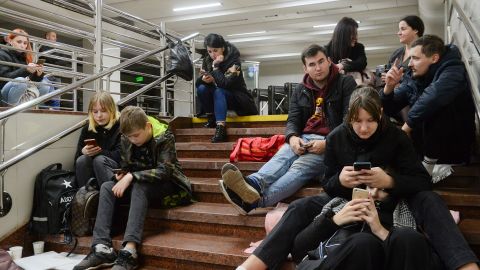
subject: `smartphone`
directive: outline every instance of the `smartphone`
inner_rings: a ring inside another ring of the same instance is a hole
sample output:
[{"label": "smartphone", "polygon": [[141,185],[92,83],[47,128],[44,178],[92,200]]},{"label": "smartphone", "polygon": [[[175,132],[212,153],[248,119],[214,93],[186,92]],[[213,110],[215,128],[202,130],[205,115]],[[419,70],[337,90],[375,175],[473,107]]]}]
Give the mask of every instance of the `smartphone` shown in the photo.
[{"label": "smartphone", "polygon": [[85,140],[84,141],[84,142],[86,145],[97,146],[96,140],[94,139],[87,139]]},{"label": "smartphone", "polygon": [[112,171],[116,174],[126,174],[127,173],[124,169],[118,168],[120,169],[112,169]]},{"label": "smartphone", "polygon": [[206,75],[205,76],[210,74],[208,72],[204,70],[200,70],[200,74],[202,75]]},{"label": "smartphone", "polygon": [[358,162],[354,162],[353,165],[355,171],[359,171],[363,169],[368,170],[372,169],[371,168],[371,162],[362,162],[356,161]]},{"label": "smartphone", "polygon": [[359,188],[354,188],[352,192],[352,199],[368,199],[369,193],[367,190]]},{"label": "smartphone", "polygon": [[44,65],[46,59],[45,58],[41,58],[37,60],[36,64],[40,65]]}]

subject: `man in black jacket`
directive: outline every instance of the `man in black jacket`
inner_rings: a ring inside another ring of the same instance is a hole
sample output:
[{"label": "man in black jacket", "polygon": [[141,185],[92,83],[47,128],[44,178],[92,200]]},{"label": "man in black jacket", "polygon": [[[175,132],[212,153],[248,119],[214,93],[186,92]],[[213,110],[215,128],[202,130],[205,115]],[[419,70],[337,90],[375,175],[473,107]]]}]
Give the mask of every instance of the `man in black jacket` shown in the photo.
[{"label": "man in black jacket", "polygon": [[406,121],[402,128],[412,139],[427,171],[433,176],[432,180],[436,182],[451,174],[452,170],[450,164],[456,164],[468,162],[470,157],[475,134],[474,115],[475,111],[464,65],[457,47],[453,45],[445,46],[443,40],[436,36],[425,35],[412,43],[410,51],[411,59],[409,63],[410,68],[399,87],[393,89],[399,82],[403,74],[403,68],[398,69],[396,62],[386,75],[386,84],[382,93],[382,100],[385,112],[389,115],[393,115],[407,105],[411,107]]},{"label": "man in black jacket", "polygon": [[327,56],[324,48],[317,45],[311,45],[303,51],[301,58],[304,66],[305,75],[302,82],[292,93],[286,129],[286,142],[271,160],[264,165],[259,171],[244,178],[238,168],[229,163],[225,164],[222,169],[222,180],[220,180],[220,187],[225,197],[241,214],[245,214],[257,207],[271,206],[292,195],[309,181],[316,178],[322,179],[325,171],[324,162],[325,138],[328,133],[341,123],[347,110],[350,96],[357,85],[352,77],[339,74],[338,69]]}]

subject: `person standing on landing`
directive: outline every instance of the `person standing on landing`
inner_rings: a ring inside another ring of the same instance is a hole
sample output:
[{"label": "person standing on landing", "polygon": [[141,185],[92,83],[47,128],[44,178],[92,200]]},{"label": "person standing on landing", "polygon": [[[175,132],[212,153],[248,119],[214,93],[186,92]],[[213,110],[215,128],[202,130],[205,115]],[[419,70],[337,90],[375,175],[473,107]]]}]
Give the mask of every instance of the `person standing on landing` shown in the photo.
[{"label": "person standing on landing", "polygon": [[340,74],[336,65],[332,64],[323,47],[313,44],[306,48],[302,53],[301,57],[305,74],[302,82],[292,93],[286,129],[286,142],[272,158],[259,171],[244,178],[239,170],[232,164],[228,163],[223,166],[220,187],[225,197],[241,214],[245,214],[258,207],[271,206],[293,194],[312,179],[322,178],[325,170],[323,163],[323,155],[325,148],[325,136],[343,121],[343,117],[347,113],[349,98],[356,86],[354,78]]}]

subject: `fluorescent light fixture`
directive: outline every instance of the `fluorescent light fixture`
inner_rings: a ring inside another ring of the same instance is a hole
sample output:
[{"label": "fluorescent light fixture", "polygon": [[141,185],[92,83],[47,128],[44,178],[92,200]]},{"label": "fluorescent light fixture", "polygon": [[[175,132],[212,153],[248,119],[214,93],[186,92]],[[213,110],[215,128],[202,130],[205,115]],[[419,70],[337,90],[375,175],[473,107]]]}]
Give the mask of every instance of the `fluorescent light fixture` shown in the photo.
[{"label": "fluorescent light fixture", "polygon": [[[334,24],[328,24],[314,25],[313,28],[320,28],[333,27],[337,25],[337,23],[332,23]],[[357,20],[356,22],[359,24],[362,22]]]},{"label": "fluorescent light fixture", "polygon": [[297,53],[284,53],[274,54],[260,55],[257,57],[255,57],[259,59],[274,58],[280,58],[287,57],[300,56],[300,53],[296,52]]},{"label": "fluorescent light fixture", "polygon": [[219,2],[217,2],[215,3],[206,4],[200,5],[190,6],[178,8],[174,8],[173,10],[174,12],[190,10],[206,8],[211,7],[215,7],[223,5]]},{"label": "fluorescent light fixture", "polygon": [[318,25],[314,25],[313,28],[320,28],[331,27],[336,26],[336,23],[332,23],[334,24],[326,24]]},{"label": "fluorescent light fixture", "polygon": [[262,31],[250,32],[242,33],[232,34],[226,35],[231,37],[236,36],[252,35],[266,33],[266,31],[264,30]]}]

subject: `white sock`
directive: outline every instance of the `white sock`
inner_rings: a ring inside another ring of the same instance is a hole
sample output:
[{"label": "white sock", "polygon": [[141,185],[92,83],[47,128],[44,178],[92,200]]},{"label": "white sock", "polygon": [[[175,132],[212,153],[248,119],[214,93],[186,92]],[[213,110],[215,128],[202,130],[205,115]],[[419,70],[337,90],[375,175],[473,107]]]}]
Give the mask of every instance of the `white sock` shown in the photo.
[{"label": "white sock", "polygon": [[238,266],[235,270],[248,270],[246,268],[242,266]]},{"label": "white sock", "polygon": [[429,174],[432,175],[433,169],[435,165],[438,160],[439,159],[428,158],[430,157],[424,156],[424,158],[422,162],[423,165]]},{"label": "white sock", "polygon": [[129,252],[129,253],[133,255],[131,256],[135,258],[137,257],[137,253],[136,249],[132,249],[125,247],[122,249],[125,250]]},{"label": "white sock", "polygon": [[99,244],[95,245],[95,251],[98,252],[106,253],[108,254],[113,252],[113,248],[107,246],[103,244]]}]

